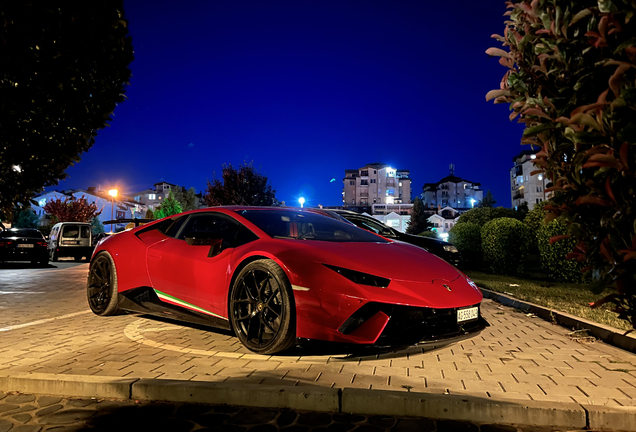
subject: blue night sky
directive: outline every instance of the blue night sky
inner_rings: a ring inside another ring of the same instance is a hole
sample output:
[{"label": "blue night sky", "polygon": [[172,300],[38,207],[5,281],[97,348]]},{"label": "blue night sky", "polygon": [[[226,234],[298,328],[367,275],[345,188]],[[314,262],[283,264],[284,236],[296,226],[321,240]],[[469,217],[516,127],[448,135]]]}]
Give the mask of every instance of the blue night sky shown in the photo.
[{"label": "blue night sky", "polygon": [[484,101],[486,92],[497,87],[505,69],[484,53],[487,48],[501,45],[489,35],[504,32],[504,0],[442,2],[385,0],[177,1],[128,0],[124,4],[135,53],[127,101],[116,108],[111,126],[100,131],[95,144],[68,173],[70,178],[47,190],[117,185],[127,193],[140,191],[161,180],[202,191],[208,179],[219,177],[223,164],[250,162],[269,179],[278,199],[295,206],[299,196],[305,196],[308,205],[340,205],[344,171],[379,161],[411,172],[414,199],[426,182],[436,182],[449,173],[448,165],[454,163],[456,175],[481,184],[484,191],[490,189],[499,205],[510,207],[509,173],[513,157],[520,152],[521,125],[508,121],[508,107]]}]

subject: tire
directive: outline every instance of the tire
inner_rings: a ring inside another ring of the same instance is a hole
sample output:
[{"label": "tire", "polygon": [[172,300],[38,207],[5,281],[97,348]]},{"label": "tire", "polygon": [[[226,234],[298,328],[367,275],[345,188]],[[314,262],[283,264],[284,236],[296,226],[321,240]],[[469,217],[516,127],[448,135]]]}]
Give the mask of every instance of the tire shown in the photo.
[{"label": "tire", "polygon": [[290,284],[284,272],[276,263],[267,259],[261,259],[253,262],[244,267],[238,275],[231,289],[229,304],[229,314],[231,325],[240,341],[250,350],[259,354],[274,354],[288,349],[294,345],[296,341],[295,308],[294,299]]},{"label": "tire", "polygon": [[107,252],[100,252],[90,264],[89,273],[87,281],[87,297],[90,308],[96,315],[103,316],[109,316],[118,314],[121,312],[118,306],[118,290],[117,275],[115,265],[111,255]]}]

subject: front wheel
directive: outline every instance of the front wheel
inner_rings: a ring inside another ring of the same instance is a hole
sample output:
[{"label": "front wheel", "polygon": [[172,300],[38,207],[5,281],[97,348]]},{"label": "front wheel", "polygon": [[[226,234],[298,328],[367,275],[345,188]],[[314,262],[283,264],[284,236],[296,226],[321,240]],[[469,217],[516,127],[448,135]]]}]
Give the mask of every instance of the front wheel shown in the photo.
[{"label": "front wheel", "polygon": [[107,252],[100,252],[91,263],[90,266],[87,284],[87,292],[88,302],[91,309],[96,315],[104,316],[115,315],[120,312],[118,305],[117,275],[115,265],[111,255]]},{"label": "front wheel", "polygon": [[233,285],[230,297],[229,310],[231,324],[239,339],[249,350],[261,354],[274,354],[290,348],[295,342],[295,313],[294,300],[290,284],[283,270],[271,260],[263,259],[251,263],[241,270]]}]

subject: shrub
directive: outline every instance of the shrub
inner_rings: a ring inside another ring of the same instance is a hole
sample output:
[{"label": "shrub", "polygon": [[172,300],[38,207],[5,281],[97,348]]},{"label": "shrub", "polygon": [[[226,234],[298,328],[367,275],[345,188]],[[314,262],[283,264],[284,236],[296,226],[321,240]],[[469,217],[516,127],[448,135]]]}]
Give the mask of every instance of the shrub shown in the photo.
[{"label": "shrub", "polygon": [[491,207],[481,207],[472,209],[461,215],[460,216],[456,224],[470,222],[482,227],[488,222],[497,218],[512,218],[522,220],[525,213],[508,208],[500,207],[493,208]]},{"label": "shrub", "polygon": [[582,281],[581,264],[575,260],[565,258],[573,249],[577,242],[573,239],[564,239],[550,244],[550,239],[553,237],[567,234],[567,226],[561,220],[553,220],[547,224],[541,225],[537,232],[538,247],[540,252],[541,264],[548,277],[559,282],[578,282]]},{"label": "shrub", "polygon": [[532,249],[536,251],[538,246],[538,234],[539,230],[544,224],[545,217],[547,212],[544,208],[548,201],[542,201],[544,202],[538,203],[534,206],[533,210],[529,211],[523,221],[523,222],[529,230],[531,241]]},{"label": "shrub", "polygon": [[482,258],[481,233],[481,226],[471,222],[465,222],[467,223],[457,224],[450,229],[449,234],[449,242],[456,246],[462,257],[463,262],[468,265],[474,265],[480,263]]},{"label": "shrub", "polygon": [[499,218],[486,223],[481,230],[482,247],[484,259],[494,273],[505,274],[514,274],[522,271],[524,262],[528,254],[529,235],[527,227],[523,223],[518,220],[510,218]]},{"label": "shrub", "polygon": [[15,228],[39,228],[39,218],[35,212],[32,209],[28,208],[20,211],[14,221],[13,226]]}]

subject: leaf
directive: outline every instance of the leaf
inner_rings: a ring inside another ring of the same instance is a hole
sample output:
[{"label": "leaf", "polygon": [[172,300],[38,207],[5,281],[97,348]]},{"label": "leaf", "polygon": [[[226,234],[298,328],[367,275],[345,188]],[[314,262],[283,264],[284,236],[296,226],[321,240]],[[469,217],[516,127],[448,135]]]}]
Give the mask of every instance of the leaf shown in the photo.
[{"label": "leaf", "polygon": [[587,16],[591,15],[592,13],[591,9],[584,9],[575,14],[571,21],[569,25],[570,27],[579,21]]},{"label": "leaf", "polygon": [[554,236],[550,238],[549,243],[551,245],[559,241],[571,238],[571,236],[566,234],[567,235],[562,235]]},{"label": "leaf", "polygon": [[548,119],[549,120],[553,120],[541,110],[537,108],[530,108],[523,111],[522,114],[528,116],[526,115],[531,115]]},{"label": "leaf", "polygon": [[575,124],[584,125],[592,128],[600,132],[603,132],[594,118],[588,114],[584,113],[577,113],[570,118],[570,124]]},{"label": "leaf", "polygon": [[627,170],[628,168],[628,147],[629,147],[627,142],[623,142],[623,143],[620,149],[620,159],[622,164],[624,165]]},{"label": "leaf", "polygon": [[625,64],[621,64],[610,78],[608,83],[616,98],[620,95],[620,86],[624,73],[633,65]]},{"label": "leaf", "polygon": [[507,90],[497,89],[499,90],[492,90],[487,93],[486,97],[486,101],[489,101],[498,97],[510,95],[510,92]]},{"label": "leaf", "polygon": [[541,132],[550,129],[552,129],[556,126],[552,123],[543,123],[536,126],[531,127],[524,130],[523,135],[525,137],[527,137],[536,135]]},{"label": "leaf", "polygon": [[513,59],[510,54],[510,53],[499,48],[490,48],[485,51],[489,56],[505,57],[506,58]]},{"label": "leaf", "polygon": [[575,202],[576,205],[596,205],[609,207],[613,205],[609,202],[600,198],[600,197],[592,195],[587,195],[585,196],[579,197]]}]

